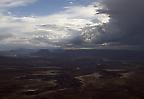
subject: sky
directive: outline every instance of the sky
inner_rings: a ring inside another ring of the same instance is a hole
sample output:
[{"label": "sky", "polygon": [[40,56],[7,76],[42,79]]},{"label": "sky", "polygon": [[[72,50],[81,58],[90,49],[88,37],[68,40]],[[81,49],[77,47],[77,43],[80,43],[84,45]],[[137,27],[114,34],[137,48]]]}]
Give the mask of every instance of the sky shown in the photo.
[{"label": "sky", "polygon": [[120,49],[124,48],[135,49],[139,48],[140,49],[144,47],[144,15],[144,0],[1,0],[0,3],[0,50],[10,49],[25,48],[39,48],[37,49],[46,48],[85,48]]}]

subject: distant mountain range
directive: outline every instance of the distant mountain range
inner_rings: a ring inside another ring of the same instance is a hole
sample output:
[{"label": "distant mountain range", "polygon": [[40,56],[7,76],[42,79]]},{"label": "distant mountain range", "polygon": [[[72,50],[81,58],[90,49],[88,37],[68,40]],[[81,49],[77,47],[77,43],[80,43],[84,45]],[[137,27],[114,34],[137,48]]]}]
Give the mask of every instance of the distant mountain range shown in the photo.
[{"label": "distant mountain range", "polygon": [[106,50],[102,49],[104,50],[96,49],[82,49],[72,50],[68,49],[70,50],[62,49],[42,49],[38,50],[30,49],[18,49],[16,50],[4,51],[0,51],[0,56],[17,57],[40,57],[57,58],[92,58],[96,59],[113,60],[123,60],[140,61],[144,61],[144,51],[142,50]]},{"label": "distant mountain range", "polygon": [[32,52],[33,53],[38,51],[39,50],[29,49],[15,49],[17,50],[12,50],[0,51],[0,56],[8,56],[15,57],[26,56],[30,56]]}]

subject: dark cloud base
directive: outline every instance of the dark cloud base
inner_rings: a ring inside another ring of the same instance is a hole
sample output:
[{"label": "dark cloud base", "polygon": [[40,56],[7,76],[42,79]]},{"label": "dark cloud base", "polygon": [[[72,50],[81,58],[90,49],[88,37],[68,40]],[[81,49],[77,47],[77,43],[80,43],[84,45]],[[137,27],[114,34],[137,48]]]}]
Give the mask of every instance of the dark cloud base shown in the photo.
[{"label": "dark cloud base", "polygon": [[118,42],[122,44],[128,45],[141,46],[143,47],[144,45],[144,38],[143,40],[144,34],[144,5],[144,1],[142,0],[105,0],[104,3],[107,6],[108,10],[104,12],[110,14],[111,20],[111,24],[115,24],[119,30],[119,32],[117,32],[117,35],[120,35],[120,38],[112,40],[114,41],[112,42]]}]

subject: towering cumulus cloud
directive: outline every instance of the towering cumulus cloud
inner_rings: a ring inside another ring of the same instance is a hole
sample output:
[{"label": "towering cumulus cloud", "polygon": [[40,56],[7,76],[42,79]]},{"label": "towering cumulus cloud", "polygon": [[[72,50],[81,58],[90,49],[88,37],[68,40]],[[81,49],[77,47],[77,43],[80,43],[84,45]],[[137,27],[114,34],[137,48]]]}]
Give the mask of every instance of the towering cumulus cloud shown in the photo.
[{"label": "towering cumulus cloud", "polygon": [[[67,45],[75,46],[75,45],[79,46],[83,46],[86,44],[84,43],[89,44],[94,43],[99,41],[102,35],[101,34],[102,28],[105,24],[109,23],[110,18],[108,14],[104,13],[99,13],[99,10],[106,9],[104,5],[100,2],[89,2],[85,3],[87,1],[82,1],[79,3],[75,3],[74,5],[74,0],[69,6],[69,2],[68,0],[68,5],[63,6],[63,9],[50,14],[40,15],[37,13],[35,13],[39,15],[32,16],[28,15],[29,16],[23,16],[19,15],[19,16],[13,14],[13,12],[9,12],[10,8],[15,8],[15,7],[19,8],[19,6],[25,6],[25,9],[26,8],[28,4],[33,3],[37,0],[32,0],[31,2],[27,0],[23,1],[24,0],[6,0],[4,1],[0,1],[0,3],[2,10],[0,13],[0,18],[1,16],[0,23],[1,21],[0,28],[0,35],[4,38],[2,39],[1,40],[1,44],[4,45],[11,45],[23,47],[29,46],[38,47],[51,47],[49,46],[56,47],[54,46],[63,47],[67,47]],[[48,5],[51,1],[47,1]],[[54,5],[57,3],[56,1]],[[84,3],[84,4],[80,4],[80,3]],[[51,10],[53,9],[48,9]]]}]

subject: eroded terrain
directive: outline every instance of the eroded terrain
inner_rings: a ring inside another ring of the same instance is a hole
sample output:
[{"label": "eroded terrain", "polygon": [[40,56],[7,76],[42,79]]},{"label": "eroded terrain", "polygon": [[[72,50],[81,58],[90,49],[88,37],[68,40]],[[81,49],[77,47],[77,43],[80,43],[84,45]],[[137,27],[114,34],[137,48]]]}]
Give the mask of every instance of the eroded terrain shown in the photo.
[{"label": "eroded terrain", "polygon": [[[85,58],[75,58],[71,59],[65,58],[56,60],[47,58],[25,58],[5,57],[0,57],[0,68],[1,66],[0,73],[0,98],[3,99],[144,99],[144,80],[143,78],[144,74],[144,70],[143,63],[133,63],[110,61],[98,61],[95,59],[89,59],[87,62]],[[92,61],[94,63],[88,63]]]}]

